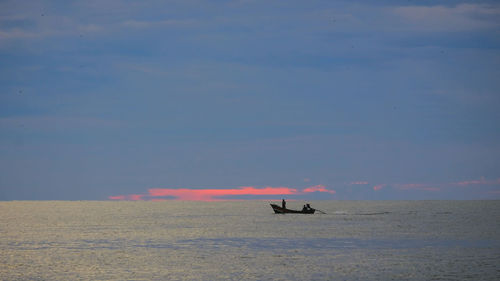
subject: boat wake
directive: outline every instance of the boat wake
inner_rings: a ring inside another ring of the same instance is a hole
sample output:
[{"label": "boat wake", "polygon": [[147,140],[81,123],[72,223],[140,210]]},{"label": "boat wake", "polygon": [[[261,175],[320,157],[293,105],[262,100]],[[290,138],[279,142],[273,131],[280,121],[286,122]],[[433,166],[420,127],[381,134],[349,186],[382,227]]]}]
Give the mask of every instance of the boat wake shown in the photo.
[{"label": "boat wake", "polygon": [[364,216],[371,215],[383,215],[390,214],[390,212],[377,212],[373,213],[365,213],[353,214],[356,215],[366,215]]},{"label": "boat wake", "polygon": [[332,212],[332,214],[337,215],[357,215],[362,216],[379,215],[384,215],[392,213],[390,212],[385,211],[383,212],[363,213],[350,213],[346,211],[334,211],[336,212]]}]

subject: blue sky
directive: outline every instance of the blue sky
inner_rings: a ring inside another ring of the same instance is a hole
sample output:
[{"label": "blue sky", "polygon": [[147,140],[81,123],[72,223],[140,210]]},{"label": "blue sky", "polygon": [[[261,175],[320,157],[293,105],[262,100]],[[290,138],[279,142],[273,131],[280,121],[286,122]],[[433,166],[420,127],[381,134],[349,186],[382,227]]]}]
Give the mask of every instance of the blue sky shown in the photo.
[{"label": "blue sky", "polygon": [[[151,196],[150,189],[229,189],[286,187],[298,191],[288,197],[298,199],[500,199],[500,4],[495,1],[250,1],[7,1],[0,2],[0,200],[105,200],[111,197],[132,195]],[[269,194],[247,194],[237,198],[269,198]]]}]

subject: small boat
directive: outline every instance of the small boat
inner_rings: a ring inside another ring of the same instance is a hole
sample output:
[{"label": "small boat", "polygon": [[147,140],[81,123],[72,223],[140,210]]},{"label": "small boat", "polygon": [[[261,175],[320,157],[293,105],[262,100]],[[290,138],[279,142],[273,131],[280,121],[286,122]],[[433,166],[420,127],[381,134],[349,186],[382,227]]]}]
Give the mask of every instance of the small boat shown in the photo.
[{"label": "small boat", "polygon": [[316,210],[313,208],[306,209],[300,210],[293,210],[285,208],[283,208],[275,204],[270,204],[276,214],[294,213],[297,214],[314,214]]}]

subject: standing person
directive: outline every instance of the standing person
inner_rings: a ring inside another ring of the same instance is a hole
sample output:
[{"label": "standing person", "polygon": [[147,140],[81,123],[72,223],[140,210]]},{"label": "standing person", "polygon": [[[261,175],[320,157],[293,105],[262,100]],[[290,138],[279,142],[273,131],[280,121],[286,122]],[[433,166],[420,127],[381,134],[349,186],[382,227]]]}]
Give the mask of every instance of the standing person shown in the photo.
[{"label": "standing person", "polygon": [[282,208],[284,208],[285,210],[286,206],[286,202],[283,198],[282,201]]}]

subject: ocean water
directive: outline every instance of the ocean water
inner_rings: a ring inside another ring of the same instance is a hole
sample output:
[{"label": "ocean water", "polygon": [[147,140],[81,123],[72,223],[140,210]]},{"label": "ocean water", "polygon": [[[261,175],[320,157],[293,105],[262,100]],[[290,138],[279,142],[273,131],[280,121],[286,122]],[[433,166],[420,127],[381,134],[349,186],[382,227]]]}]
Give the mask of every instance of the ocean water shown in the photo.
[{"label": "ocean water", "polygon": [[[267,201],[194,202],[182,201],[148,202],[103,202],[25,201],[19,202],[0,202],[0,280],[500,280],[500,201],[311,201],[311,205],[328,213],[311,215],[289,214],[274,214]],[[304,202],[288,202],[288,208],[300,208]]]}]

